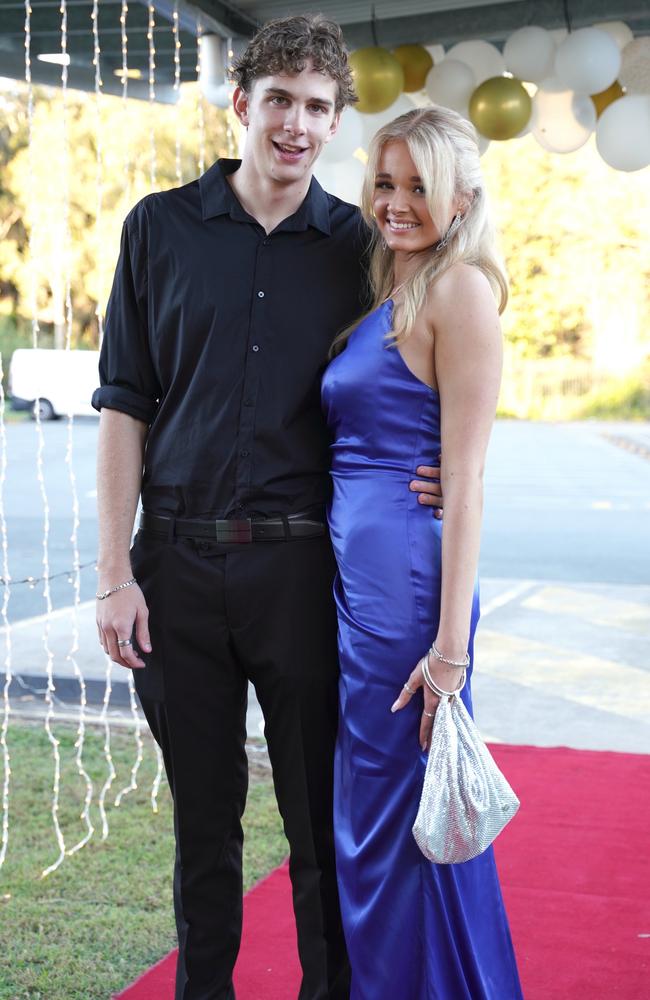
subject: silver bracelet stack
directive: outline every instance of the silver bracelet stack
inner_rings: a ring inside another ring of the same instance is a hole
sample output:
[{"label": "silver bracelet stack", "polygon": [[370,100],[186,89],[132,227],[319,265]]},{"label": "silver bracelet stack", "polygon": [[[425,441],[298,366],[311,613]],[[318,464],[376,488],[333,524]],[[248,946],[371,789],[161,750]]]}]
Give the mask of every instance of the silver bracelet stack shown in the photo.
[{"label": "silver bracelet stack", "polygon": [[119,591],[127,588],[137,583],[136,578],[131,578],[131,579],[120,584],[101,593],[96,593],[95,597],[98,600],[102,600]]},{"label": "silver bracelet stack", "polygon": [[429,651],[429,654],[434,656],[438,660],[445,663],[450,666],[458,668],[462,668],[466,669],[469,665],[470,661],[469,652],[466,652],[462,661],[457,661],[447,658],[440,653],[435,644],[435,642],[433,642]]},{"label": "silver bracelet stack", "polygon": [[429,665],[429,652],[421,659],[424,680],[429,688],[439,697],[453,697],[459,695],[465,684],[466,678],[466,670],[464,670],[458,687],[453,691],[447,691],[439,687],[431,677]]}]

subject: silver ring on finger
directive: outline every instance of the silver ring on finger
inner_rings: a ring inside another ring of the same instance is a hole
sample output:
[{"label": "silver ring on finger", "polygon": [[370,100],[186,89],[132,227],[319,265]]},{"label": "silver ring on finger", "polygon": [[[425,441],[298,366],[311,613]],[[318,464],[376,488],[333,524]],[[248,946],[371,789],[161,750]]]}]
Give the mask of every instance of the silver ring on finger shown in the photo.
[{"label": "silver ring on finger", "polygon": [[425,710],[423,710],[423,714],[427,717],[429,718],[433,718],[435,717],[435,713],[432,713]]},{"label": "silver ring on finger", "polygon": [[118,639],[117,642],[118,647],[122,648],[125,647],[132,646],[132,640],[130,639]]},{"label": "silver ring on finger", "polygon": [[403,689],[407,691],[410,695],[413,695],[417,692],[409,686],[408,682],[403,685]]}]

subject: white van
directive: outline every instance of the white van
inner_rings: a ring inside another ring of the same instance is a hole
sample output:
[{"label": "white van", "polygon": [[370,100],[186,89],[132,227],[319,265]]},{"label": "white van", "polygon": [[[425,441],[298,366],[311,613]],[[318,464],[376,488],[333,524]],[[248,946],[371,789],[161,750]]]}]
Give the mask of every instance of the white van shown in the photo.
[{"label": "white van", "polygon": [[92,393],[99,385],[98,365],[100,352],[85,350],[30,349],[15,349],[11,360],[8,384],[9,395],[13,410],[30,410],[35,418],[37,411],[43,421],[71,414],[75,416],[97,415],[91,404]]}]

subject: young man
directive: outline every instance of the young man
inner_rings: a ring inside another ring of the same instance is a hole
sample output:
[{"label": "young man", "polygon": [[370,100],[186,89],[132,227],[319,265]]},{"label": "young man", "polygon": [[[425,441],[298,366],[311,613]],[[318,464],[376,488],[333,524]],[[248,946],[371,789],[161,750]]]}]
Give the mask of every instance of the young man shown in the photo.
[{"label": "young man", "polygon": [[[332,768],[337,716],[336,622],[331,593],[334,565],[323,513],[328,496],[328,439],[320,408],[320,378],[333,336],[362,312],[364,230],[356,209],[323,192],[312,178],[313,165],[354,95],[340,28],[322,18],[292,17],[267,24],[252,41],[237,67],[236,113],[248,131],[243,161],[219,160],[197,182],[143,199],[127,217],[106,323],[100,370],[102,385],[92,400],[101,413],[98,465],[99,547],[99,638],[114,661],[135,671],[136,686],[152,731],[162,750],[173,796],[177,852],[173,893],[179,941],[176,1000],[226,1000],[233,997],[232,972],[240,941],[242,902],[242,818],[247,788],[245,729],[247,683],[253,681],[262,708],[277,797],[291,851],[290,869],[303,977],[299,1000],[347,1000],[349,973],[339,914],[332,839]],[[128,550],[140,493],[144,510],[132,552]]]}]

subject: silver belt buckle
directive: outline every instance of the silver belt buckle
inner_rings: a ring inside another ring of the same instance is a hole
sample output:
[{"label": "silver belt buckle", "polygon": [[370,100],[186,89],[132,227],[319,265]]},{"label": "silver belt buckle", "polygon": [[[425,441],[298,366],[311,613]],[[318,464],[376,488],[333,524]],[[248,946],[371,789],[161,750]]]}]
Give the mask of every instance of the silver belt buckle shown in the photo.
[{"label": "silver belt buckle", "polygon": [[219,521],[216,524],[216,541],[223,544],[240,543],[252,543],[253,539],[252,534],[252,523],[251,519],[236,520]]}]

